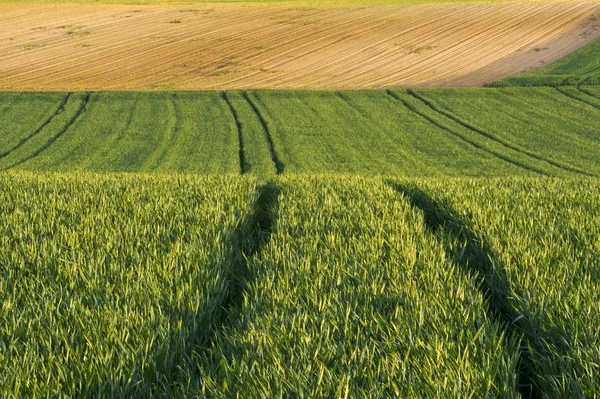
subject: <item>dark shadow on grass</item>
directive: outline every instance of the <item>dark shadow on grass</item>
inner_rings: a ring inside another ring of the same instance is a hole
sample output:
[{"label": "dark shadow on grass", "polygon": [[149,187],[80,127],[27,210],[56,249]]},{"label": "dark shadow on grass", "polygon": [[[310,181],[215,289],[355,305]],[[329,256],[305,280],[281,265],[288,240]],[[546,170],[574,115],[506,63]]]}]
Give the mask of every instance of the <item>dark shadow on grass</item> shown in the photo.
[{"label": "dark shadow on grass", "polygon": [[254,273],[248,268],[248,259],[260,255],[263,247],[269,240],[275,225],[275,218],[280,189],[272,184],[268,183],[258,188],[257,195],[252,211],[237,227],[228,244],[230,249],[229,263],[226,267],[228,274],[224,276],[227,280],[229,285],[228,294],[222,306],[228,313],[232,313],[240,309],[247,286],[255,279]]},{"label": "dark shadow on grass", "polygon": [[[256,275],[248,266],[248,259],[260,257],[263,249],[275,228],[275,220],[277,212],[280,189],[272,183],[268,183],[257,188],[255,201],[251,212],[243,218],[235,229],[224,236],[224,245],[227,251],[219,281],[215,284],[215,291],[208,300],[208,306],[213,310],[206,313],[206,318],[200,321],[195,337],[190,337],[189,342],[194,343],[193,353],[187,353],[182,358],[183,367],[194,371],[194,375],[200,375],[199,364],[195,361],[201,357],[207,363],[211,365],[209,373],[219,376],[222,365],[214,347],[214,343],[218,336],[230,329],[239,316],[247,289],[255,281]],[[197,390],[201,391],[202,381],[197,380],[194,384]]]},{"label": "dark shadow on grass", "polygon": [[[426,228],[438,241],[452,260],[458,265],[463,272],[476,278],[479,289],[488,305],[487,310],[489,317],[503,326],[508,336],[517,339],[525,336],[526,341],[528,328],[523,317],[516,312],[510,301],[512,290],[505,272],[492,249],[486,241],[475,233],[470,225],[459,217],[457,212],[447,205],[438,203],[416,187],[389,182],[390,187],[409,200],[412,206],[420,210],[423,215]],[[524,343],[520,346],[518,371],[519,375],[519,384],[518,389],[523,398],[536,398],[541,397],[538,384],[536,380],[536,371],[527,345]]]},{"label": "dark shadow on grass", "polygon": [[[201,304],[199,309],[163,307],[163,312],[167,312],[173,316],[173,326],[183,321],[188,327],[182,336],[177,336],[177,327],[173,336],[165,337],[165,341],[156,343],[157,347],[146,360],[146,366],[142,366],[140,360],[133,364],[129,381],[81,381],[81,386],[74,389],[79,396],[86,397],[98,394],[103,397],[202,397],[202,383],[199,370],[198,357],[214,360],[210,353],[214,350],[214,341],[218,334],[229,328],[230,322],[238,316],[243,303],[245,292],[256,276],[248,266],[248,259],[259,256],[274,230],[280,190],[275,184],[268,183],[257,188],[254,202],[250,212],[243,217],[235,228],[224,233],[222,241],[226,254],[221,264],[217,266],[220,272],[217,280]],[[211,367],[217,372],[222,365],[215,360]],[[166,251],[173,242],[166,244]],[[171,236],[172,241],[176,241],[176,236]]]}]

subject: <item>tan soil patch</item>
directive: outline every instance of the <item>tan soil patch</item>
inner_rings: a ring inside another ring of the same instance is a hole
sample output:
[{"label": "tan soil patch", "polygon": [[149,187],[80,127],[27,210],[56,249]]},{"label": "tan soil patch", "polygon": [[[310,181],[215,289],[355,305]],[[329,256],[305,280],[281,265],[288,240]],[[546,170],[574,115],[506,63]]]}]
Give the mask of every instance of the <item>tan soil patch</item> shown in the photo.
[{"label": "tan soil patch", "polygon": [[191,6],[66,6],[0,6],[0,90],[116,90],[268,88],[372,88],[410,86],[478,85],[542,66],[600,36],[600,2],[564,2],[461,4],[432,4],[413,6],[338,6],[294,7],[287,5],[210,4]]}]

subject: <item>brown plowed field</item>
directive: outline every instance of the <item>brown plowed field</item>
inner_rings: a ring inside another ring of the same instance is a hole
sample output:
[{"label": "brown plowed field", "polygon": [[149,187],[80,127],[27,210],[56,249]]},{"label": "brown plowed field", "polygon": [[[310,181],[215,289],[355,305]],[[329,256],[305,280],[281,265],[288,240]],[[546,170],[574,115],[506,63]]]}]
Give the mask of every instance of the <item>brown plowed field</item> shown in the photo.
[{"label": "brown plowed field", "polygon": [[600,2],[564,2],[440,4],[409,6],[337,6],[295,7],[287,5],[261,5],[215,4],[195,6],[41,6],[0,6],[0,90],[203,89],[248,88],[372,88],[407,86],[477,85],[541,66],[600,36]]}]

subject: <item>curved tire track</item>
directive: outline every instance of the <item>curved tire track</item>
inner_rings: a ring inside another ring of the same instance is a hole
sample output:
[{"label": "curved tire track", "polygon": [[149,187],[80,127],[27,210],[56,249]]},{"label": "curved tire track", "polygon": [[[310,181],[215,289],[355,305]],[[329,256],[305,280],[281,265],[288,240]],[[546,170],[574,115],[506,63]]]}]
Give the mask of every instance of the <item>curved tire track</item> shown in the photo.
[{"label": "curved tire track", "polygon": [[81,115],[85,110],[91,94],[87,92],[83,98],[82,98],[80,106],[74,115],[64,126],[64,127],[53,136],[44,144],[30,155],[15,163],[3,169],[5,170],[12,169],[36,157],[45,150],[51,145],[70,128],[73,124]]}]

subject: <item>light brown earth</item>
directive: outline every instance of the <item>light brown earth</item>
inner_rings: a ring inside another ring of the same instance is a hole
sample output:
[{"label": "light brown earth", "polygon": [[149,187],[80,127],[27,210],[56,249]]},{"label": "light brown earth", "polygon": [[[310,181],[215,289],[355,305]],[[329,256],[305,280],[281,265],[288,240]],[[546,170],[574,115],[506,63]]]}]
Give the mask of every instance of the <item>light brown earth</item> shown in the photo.
[{"label": "light brown earth", "polygon": [[314,6],[219,4],[192,6],[160,6],[70,5],[0,6],[0,90],[226,89],[235,88],[373,88],[407,86],[474,86],[539,67],[564,55],[600,36],[600,2],[563,1],[558,2],[442,4],[403,6]]}]

